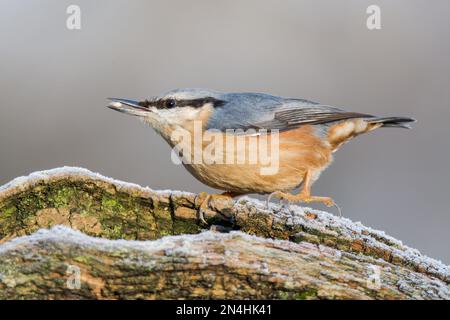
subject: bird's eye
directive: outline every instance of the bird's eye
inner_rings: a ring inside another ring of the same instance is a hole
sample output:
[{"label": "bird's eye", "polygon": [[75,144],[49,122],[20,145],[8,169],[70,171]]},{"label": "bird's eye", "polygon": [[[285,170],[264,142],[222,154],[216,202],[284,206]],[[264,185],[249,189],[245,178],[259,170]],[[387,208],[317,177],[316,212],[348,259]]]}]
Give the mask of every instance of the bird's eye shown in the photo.
[{"label": "bird's eye", "polygon": [[176,101],[173,99],[167,99],[165,105],[166,103],[166,107],[168,108],[172,108],[176,106]]}]

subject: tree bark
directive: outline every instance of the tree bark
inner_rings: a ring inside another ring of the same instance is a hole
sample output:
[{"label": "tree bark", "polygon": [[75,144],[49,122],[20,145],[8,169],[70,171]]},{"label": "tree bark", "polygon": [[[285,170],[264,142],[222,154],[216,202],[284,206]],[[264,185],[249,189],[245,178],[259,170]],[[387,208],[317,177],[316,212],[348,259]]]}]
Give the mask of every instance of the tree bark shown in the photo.
[{"label": "tree bark", "polygon": [[235,202],[223,199],[210,202],[205,213],[206,225],[199,218],[200,198],[195,194],[170,191],[155,191],[132,184],[120,182],[79,168],[64,168],[34,173],[27,177],[18,178],[0,188],[0,299],[47,298],[57,299],[214,298],[254,299],[450,299],[450,268],[438,261],[428,258],[384,233],[324,212],[295,206],[288,210],[274,204],[268,209],[265,204],[250,198],[242,198]]}]

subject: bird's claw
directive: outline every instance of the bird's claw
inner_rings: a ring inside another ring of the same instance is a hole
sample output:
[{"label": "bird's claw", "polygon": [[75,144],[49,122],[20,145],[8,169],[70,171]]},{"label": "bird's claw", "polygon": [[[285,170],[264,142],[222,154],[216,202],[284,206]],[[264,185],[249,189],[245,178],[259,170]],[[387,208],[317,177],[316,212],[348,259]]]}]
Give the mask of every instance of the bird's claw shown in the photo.
[{"label": "bird's claw", "polygon": [[198,209],[198,220],[204,224],[209,225],[205,218],[205,214],[209,214],[207,213],[215,210],[213,209],[220,211],[228,207],[234,203],[229,204],[229,200],[233,201],[232,200],[234,194],[227,192],[220,194],[209,194],[205,192],[200,192],[196,198],[195,202]]},{"label": "bird's claw", "polygon": [[278,199],[283,199],[283,193],[279,191],[275,191],[275,192],[270,193],[268,197],[267,196],[266,204],[269,209],[270,202],[273,197],[280,198]]},{"label": "bird's claw", "polygon": [[203,224],[208,225],[208,224],[205,219],[204,216],[204,212],[202,208],[200,208],[198,212],[198,218]]},{"label": "bird's claw", "polygon": [[195,202],[198,203],[198,217],[199,221],[206,225],[208,225],[208,223],[206,222],[204,214],[205,214],[205,209],[208,209],[209,202],[211,195],[205,192],[200,192],[196,198]]},{"label": "bird's claw", "polygon": [[342,217],[342,212],[340,207],[335,203],[333,199],[329,198],[325,198],[324,202],[323,203],[328,207],[335,207],[338,211],[339,217]]},{"label": "bird's claw", "polygon": [[340,217],[342,217],[342,212],[340,207],[339,207],[334,201],[332,206],[336,208],[338,210],[339,216]]},{"label": "bird's claw", "polygon": [[286,200],[285,201],[285,203],[282,203],[282,209],[286,209],[286,210],[291,212],[292,211],[291,208],[292,201],[289,200],[291,199],[286,198],[283,193],[279,191],[275,191],[268,195],[266,202],[266,206],[267,210],[270,210],[270,199],[271,201],[272,197],[276,197],[280,199],[280,201]]}]

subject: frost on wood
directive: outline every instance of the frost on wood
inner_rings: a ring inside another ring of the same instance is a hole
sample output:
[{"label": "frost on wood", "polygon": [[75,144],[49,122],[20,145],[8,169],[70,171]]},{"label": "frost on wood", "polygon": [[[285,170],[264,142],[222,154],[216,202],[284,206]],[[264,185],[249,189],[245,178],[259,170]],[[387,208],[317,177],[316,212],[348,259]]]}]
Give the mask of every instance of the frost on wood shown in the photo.
[{"label": "frost on wood", "polygon": [[[340,298],[369,299],[374,298],[395,299],[414,298],[445,299],[450,297],[448,286],[444,282],[413,271],[405,267],[400,267],[367,256],[343,253],[338,250],[305,242],[295,243],[287,241],[266,239],[234,231],[226,234],[208,231],[195,235],[168,236],[155,241],[133,241],[100,239],[90,237],[66,227],[55,227],[50,230],[42,230],[32,235],[17,238],[0,247],[0,273],[2,277],[0,298],[133,298],[274,298],[295,299]],[[80,270],[80,288],[72,288],[66,283],[73,275],[67,272],[69,266],[74,266]],[[379,270],[380,283],[369,281],[375,270]]]},{"label": "frost on wood", "polygon": [[[209,210],[205,214],[207,222],[220,231],[240,230],[227,233],[201,231],[209,228],[198,220],[198,200],[195,194],[169,191],[157,191],[104,177],[81,168],[62,168],[34,173],[27,177],[18,178],[0,188],[0,298],[258,298],[386,298],[449,299],[450,268],[438,261],[426,257],[384,233],[321,211],[296,207],[289,213],[275,204],[268,211],[260,201],[245,197],[235,202],[218,200],[209,204]],[[80,267],[81,288],[74,290],[66,285],[68,266]],[[67,226],[47,229],[57,225]]]}]

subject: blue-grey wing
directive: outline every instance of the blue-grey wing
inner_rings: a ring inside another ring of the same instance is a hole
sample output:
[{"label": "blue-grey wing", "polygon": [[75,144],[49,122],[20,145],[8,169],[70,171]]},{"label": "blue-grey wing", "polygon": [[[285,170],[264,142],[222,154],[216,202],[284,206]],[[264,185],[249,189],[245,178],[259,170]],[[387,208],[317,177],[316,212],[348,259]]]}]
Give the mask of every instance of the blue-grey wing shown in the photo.
[{"label": "blue-grey wing", "polygon": [[225,94],[223,98],[226,102],[223,106],[216,108],[208,122],[207,129],[217,129],[223,131],[230,129],[239,130],[257,129],[278,130],[283,131],[297,128],[302,125],[308,124],[312,125],[323,124],[354,118],[367,118],[372,117],[371,115],[347,111],[337,108],[302,99],[295,99],[278,97],[264,94]]}]

